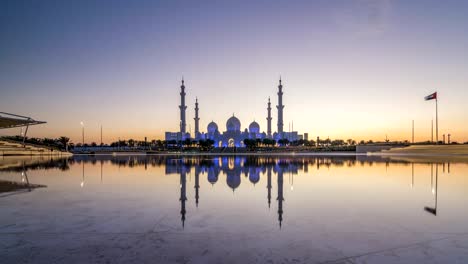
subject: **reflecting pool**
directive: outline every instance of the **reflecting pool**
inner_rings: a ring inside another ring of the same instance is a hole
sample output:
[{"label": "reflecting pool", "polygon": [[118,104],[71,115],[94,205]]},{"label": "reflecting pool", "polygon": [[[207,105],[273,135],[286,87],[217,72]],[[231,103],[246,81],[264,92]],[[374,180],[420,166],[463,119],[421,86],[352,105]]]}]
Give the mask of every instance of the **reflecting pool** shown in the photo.
[{"label": "reflecting pool", "polygon": [[468,263],[468,159],[443,158],[380,157],[347,155],[333,156],[300,155],[200,156],[103,156],[77,156],[66,159],[26,158],[4,161],[0,169],[0,181],[7,182],[29,183],[42,188],[25,188],[17,191],[0,193],[0,263],[288,263]]}]

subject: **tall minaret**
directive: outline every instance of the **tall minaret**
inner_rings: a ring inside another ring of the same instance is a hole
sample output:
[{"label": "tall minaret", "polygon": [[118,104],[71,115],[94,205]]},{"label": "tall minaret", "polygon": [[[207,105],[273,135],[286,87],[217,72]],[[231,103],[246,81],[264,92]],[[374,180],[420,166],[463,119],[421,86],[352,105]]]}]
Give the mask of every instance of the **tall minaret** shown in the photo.
[{"label": "tall minaret", "polygon": [[267,116],[267,137],[270,138],[272,137],[271,124],[272,117],[271,116],[271,107],[270,96],[268,99]]},{"label": "tall minaret", "polygon": [[282,87],[283,89],[282,82],[281,78],[280,76],[278,88],[278,94],[277,92],[278,98],[278,103],[277,107],[278,113],[278,121],[277,126],[278,124],[277,132],[280,136],[282,139],[283,135],[283,111],[284,107],[282,99],[283,94]]},{"label": "tall minaret", "polygon": [[181,93],[180,91],[181,101],[181,105],[179,106],[180,110],[180,131],[183,138],[186,131],[186,111],[187,107],[185,104],[185,94],[186,96],[185,89],[184,80],[182,77]]},{"label": "tall minaret", "polygon": [[199,121],[200,119],[198,113],[199,109],[198,104],[198,100],[196,97],[195,110],[195,116],[194,121],[195,119],[195,138],[197,139],[199,136]]}]

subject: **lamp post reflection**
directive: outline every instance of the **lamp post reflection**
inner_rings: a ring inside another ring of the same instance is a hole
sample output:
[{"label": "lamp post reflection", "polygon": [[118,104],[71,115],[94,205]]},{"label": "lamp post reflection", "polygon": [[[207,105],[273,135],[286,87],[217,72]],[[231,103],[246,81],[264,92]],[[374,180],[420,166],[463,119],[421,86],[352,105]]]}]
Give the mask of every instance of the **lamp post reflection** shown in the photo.
[{"label": "lamp post reflection", "polygon": [[29,181],[25,167],[25,163],[23,161],[23,170],[21,174],[22,178],[21,180],[22,182],[26,182],[28,189],[29,193],[30,192],[32,191]]},{"label": "lamp post reflection", "polygon": [[411,188],[415,187],[414,186],[414,163],[412,163],[412,177]]},{"label": "lamp post reflection", "polygon": [[82,161],[82,180],[80,184],[80,187],[83,188],[85,183],[84,167],[84,161]]}]

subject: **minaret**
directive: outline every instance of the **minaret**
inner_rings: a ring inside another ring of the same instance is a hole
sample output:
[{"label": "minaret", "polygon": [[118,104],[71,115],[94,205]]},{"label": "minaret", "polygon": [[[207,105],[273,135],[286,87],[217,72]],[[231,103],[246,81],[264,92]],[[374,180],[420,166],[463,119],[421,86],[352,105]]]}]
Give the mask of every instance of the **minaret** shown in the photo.
[{"label": "minaret", "polygon": [[195,108],[195,119],[194,117],[195,123],[195,138],[197,139],[199,136],[199,121],[200,119],[198,114],[199,110],[198,104],[198,100],[196,97]]},{"label": "minaret", "polygon": [[186,132],[186,111],[187,107],[185,104],[185,94],[186,96],[185,90],[184,79],[182,78],[181,93],[180,91],[181,101],[181,105],[179,106],[180,110],[180,130],[182,138],[186,135],[184,135]]},{"label": "minaret", "polygon": [[278,125],[277,132],[282,139],[283,136],[283,111],[284,107],[282,98],[283,94],[282,87],[283,89],[282,82],[281,78],[280,76],[278,88],[278,94],[277,92],[278,98],[278,103],[277,107],[278,115],[278,120],[277,127]]},{"label": "minaret", "polygon": [[268,99],[267,116],[267,137],[270,138],[272,137],[271,124],[272,117],[271,116],[271,107],[270,96]]}]

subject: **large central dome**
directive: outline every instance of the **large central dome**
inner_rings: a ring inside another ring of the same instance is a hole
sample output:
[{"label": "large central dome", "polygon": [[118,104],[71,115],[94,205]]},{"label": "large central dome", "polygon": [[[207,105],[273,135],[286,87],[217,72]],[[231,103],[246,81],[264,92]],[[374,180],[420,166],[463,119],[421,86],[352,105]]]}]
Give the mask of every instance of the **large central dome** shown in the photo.
[{"label": "large central dome", "polygon": [[237,118],[234,115],[228,119],[226,123],[226,127],[227,131],[240,131],[241,124],[239,119]]}]

